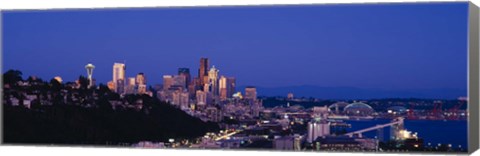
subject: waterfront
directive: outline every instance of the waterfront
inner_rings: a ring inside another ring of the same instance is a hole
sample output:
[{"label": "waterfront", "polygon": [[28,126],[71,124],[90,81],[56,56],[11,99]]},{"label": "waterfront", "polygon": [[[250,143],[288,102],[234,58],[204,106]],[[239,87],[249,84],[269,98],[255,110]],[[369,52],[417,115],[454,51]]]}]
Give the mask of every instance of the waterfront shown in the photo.
[{"label": "waterfront", "polygon": [[[436,146],[440,143],[441,144],[452,144],[452,147],[457,148],[459,144],[463,148],[467,148],[467,120],[452,120],[448,121],[438,120],[405,120],[405,129],[414,132],[418,133],[419,137],[424,139],[425,146],[427,146],[430,142],[432,146]],[[384,124],[389,122],[392,120],[384,119],[376,119],[374,120],[351,120],[345,121],[353,126],[346,131],[353,131],[365,128],[374,126],[378,124]],[[367,137],[372,137],[372,138],[376,136],[376,131],[372,131],[364,134],[366,138]],[[388,138],[389,132],[389,128],[384,129],[384,138]]]}]

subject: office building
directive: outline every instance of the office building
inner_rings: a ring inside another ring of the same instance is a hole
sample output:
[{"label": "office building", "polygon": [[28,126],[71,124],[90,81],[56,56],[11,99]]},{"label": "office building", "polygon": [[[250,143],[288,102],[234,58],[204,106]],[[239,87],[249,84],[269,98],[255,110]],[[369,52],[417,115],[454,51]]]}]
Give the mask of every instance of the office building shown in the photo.
[{"label": "office building", "polygon": [[189,101],[189,97],[188,92],[184,92],[179,90],[172,92],[172,104],[177,106],[183,109],[188,108]]},{"label": "office building", "polygon": [[163,78],[163,90],[168,90],[173,84],[173,76],[171,75],[164,75]]},{"label": "office building", "polygon": [[196,87],[202,89],[204,85],[208,83],[208,74],[209,68],[208,70],[209,65],[209,61],[208,58],[201,58],[200,61],[200,67],[198,73],[198,85],[200,86]]},{"label": "office building", "polygon": [[257,99],[257,93],[256,88],[252,86],[249,86],[245,88],[245,93],[244,98],[251,101],[256,101]]},{"label": "office building", "polygon": [[232,98],[233,94],[235,94],[236,89],[235,88],[235,78],[233,77],[229,77],[221,76],[219,80],[219,95],[221,100],[224,100],[228,98]]},{"label": "office building", "polygon": [[223,117],[223,115],[221,111],[221,110],[216,107],[212,106],[209,106],[205,109],[206,115],[209,121],[215,122],[219,122],[222,121]]},{"label": "office building", "polygon": [[127,80],[126,94],[133,94],[135,93],[135,89],[136,85],[135,78],[133,77],[129,77]]},{"label": "office building", "polygon": [[146,94],[147,92],[147,85],[143,84],[140,84],[136,87],[139,87],[137,89],[137,93],[140,94]]},{"label": "office building", "polygon": [[136,84],[139,85],[146,85],[146,78],[144,73],[138,73],[136,77]]},{"label": "office building", "polygon": [[227,98],[232,98],[233,94],[237,93],[236,92],[236,81],[235,77],[227,77],[226,88],[227,86]]},{"label": "office building", "polygon": [[186,77],[183,75],[177,75],[173,76],[173,81],[172,85],[174,85],[174,86],[182,88],[184,91],[187,88],[186,83]]},{"label": "office building", "polygon": [[216,66],[214,66],[209,70],[208,75],[208,82],[209,86],[208,91],[211,92],[213,96],[218,96],[219,94],[218,77],[219,70],[214,67]]},{"label": "office building", "polygon": [[227,78],[225,76],[221,76],[219,80],[219,92],[220,100],[226,100],[227,98]]},{"label": "office building", "polygon": [[192,80],[191,81],[190,69],[188,68],[179,68],[178,71],[178,75],[180,76],[184,76],[185,78],[185,85],[187,88],[190,84]]},{"label": "office building", "polygon": [[206,92],[199,90],[197,90],[196,93],[197,106],[205,106],[207,103],[207,96]]},{"label": "office building", "polygon": [[125,64],[121,63],[114,63],[113,68],[113,78],[112,82],[114,83],[115,92],[119,93],[119,94],[123,93],[125,84],[125,74],[126,68]]}]

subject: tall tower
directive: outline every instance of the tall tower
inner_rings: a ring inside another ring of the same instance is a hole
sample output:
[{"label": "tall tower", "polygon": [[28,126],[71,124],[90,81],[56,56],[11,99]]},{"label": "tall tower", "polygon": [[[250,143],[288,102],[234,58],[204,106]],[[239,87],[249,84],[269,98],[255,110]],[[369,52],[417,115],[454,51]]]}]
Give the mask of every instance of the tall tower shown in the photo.
[{"label": "tall tower", "polygon": [[188,87],[191,82],[191,80],[190,69],[188,68],[178,68],[178,75],[180,76],[184,76],[186,79],[185,86]]},{"label": "tall tower", "polygon": [[208,81],[208,72],[209,62],[208,58],[201,58],[200,61],[200,66],[198,74],[199,83],[198,84],[198,88],[203,88],[206,83],[207,85]]},{"label": "tall tower", "polygon": [[232,98],[232,96],[236,91],[236,81],[235,77],[227,77],[227,98]]},{"label": "tall tower", "polygon": [[146,81],[145,74],[143,73],[138,73],[136,77],[136,84],[139,85],[146,85]]},{"label": "tall tower", "polygon": [[256,101],[257,99],[257,92],[255,87],[253,86],[247,86],[245,89],[245,94],[244,98],[252,101]]},{"label": "tall tower", "polygon": [[115,91],[118,93],[122,93],[124,92],[125,80],[125,75],[126,67],[124,63],[114,63],[113,68],[113,80]]},{"label": "tall tower", "polygon": [[93,78],[92,80],[93,71],[95,67],[93,64],[90,63],[86,65],[85,68],[86,68],[89,82],[88,88],[89,86],[89,88],[93,86]]},{"label": "tall tower", "polygon": [[220,99],[222,100],[226,100],[227,98],[227,78],[225,76],[221,76],[219,80],[219,91]]},{"label": "tall tower", "polygon": [[173,76],[171,75],[164,75],[163,78],[163,90],[168,90],[173,84]]},{"label": "tall tower", "polygon": [[209,71],[208,76],[209,92],[211,92],[214,96],[218,96],[219,94],[218,77],[219,70],[216,69],[214,65]]}]

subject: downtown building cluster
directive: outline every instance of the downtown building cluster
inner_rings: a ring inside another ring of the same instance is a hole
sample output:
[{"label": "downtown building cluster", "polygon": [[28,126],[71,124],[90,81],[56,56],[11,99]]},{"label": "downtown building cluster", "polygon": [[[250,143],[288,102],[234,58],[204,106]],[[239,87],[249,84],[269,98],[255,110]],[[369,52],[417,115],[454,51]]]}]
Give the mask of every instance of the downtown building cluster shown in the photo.
[{"label": "downtown building cluster", "polygon": [[193,116],[198,117],[205,121],[211,121],[218,122],[222,121],[224,117],[231,118],[241,118],[241,119],[258,117],[259,113],[263,108],[261,100],[257,99],[257,92],[255,87],[251,86],[246,86],[244,95],[236,90],[236,81],[235,77],[220,75],[220,70],[213,66],[210,67],[210,59],[201,57],[197,76],[192,76],[189,68],[178,68],[178,73],[175,75],[163,75],[163,84],[157,85],[151,89],[147,89],[147,81],[145,73],[139,73],[134,77],[126,77],[126,65],[123,63],[114,63],[113,68],[113,76],[112,81],[108,82],[109,89],[121,95],[134,94],[145,94],[156,97],[161,101],[165,101],[171,104]]}]

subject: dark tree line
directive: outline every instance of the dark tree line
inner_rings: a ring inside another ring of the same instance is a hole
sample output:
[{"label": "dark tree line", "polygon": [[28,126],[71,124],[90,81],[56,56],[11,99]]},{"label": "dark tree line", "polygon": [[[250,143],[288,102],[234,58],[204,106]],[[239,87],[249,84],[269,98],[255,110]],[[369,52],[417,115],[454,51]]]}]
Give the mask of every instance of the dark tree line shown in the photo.
[{"label": "dark tree line", "polygon": [[[5,143],[34,144],[53,144],[84,145],[115,145],[135,143],[142,141],[167,142],[169,138],[182,139],[194,139],[208,132],[218,131],[219,127],[216,123],[206,122],[191,116],[167,103],[158,100],[146,95],[127,95],[123,100],[130,103],[142,98],[143,106],[140,110],[128,108],[118,108],[113,110],[109,100],[121,100],[118,94],[111,92],[105,85],[100,85],[98,89],[91,89],[84,87],[76,88],[78,89],[69,88],[55,80],[51,80],[49,83],[45,82],[25,88],[21,89],[17,87],[4,88],[8,95],[12,95],[18,92],[32,92],[33,88],[42,90],[39,94],[47,93],[53,95],[52,99],[53,105],[41,105],[38,100],[34,100],[30,109],[19,106],[13,106],[3,103],[3,138]],[[79,93],[81,98],[91,99],[92,93],[96,93],[98,98],[94,102],[96,107],[87,107],[65,103],[60,90]],[[5,84],[15,86],[18,81],[22,81],[21,72],[9,71],[3,75]],[[88,85],[88,83],[80,82],[84,85]],[[36,88],[34,87],[45,86],[42,88]]]}]

